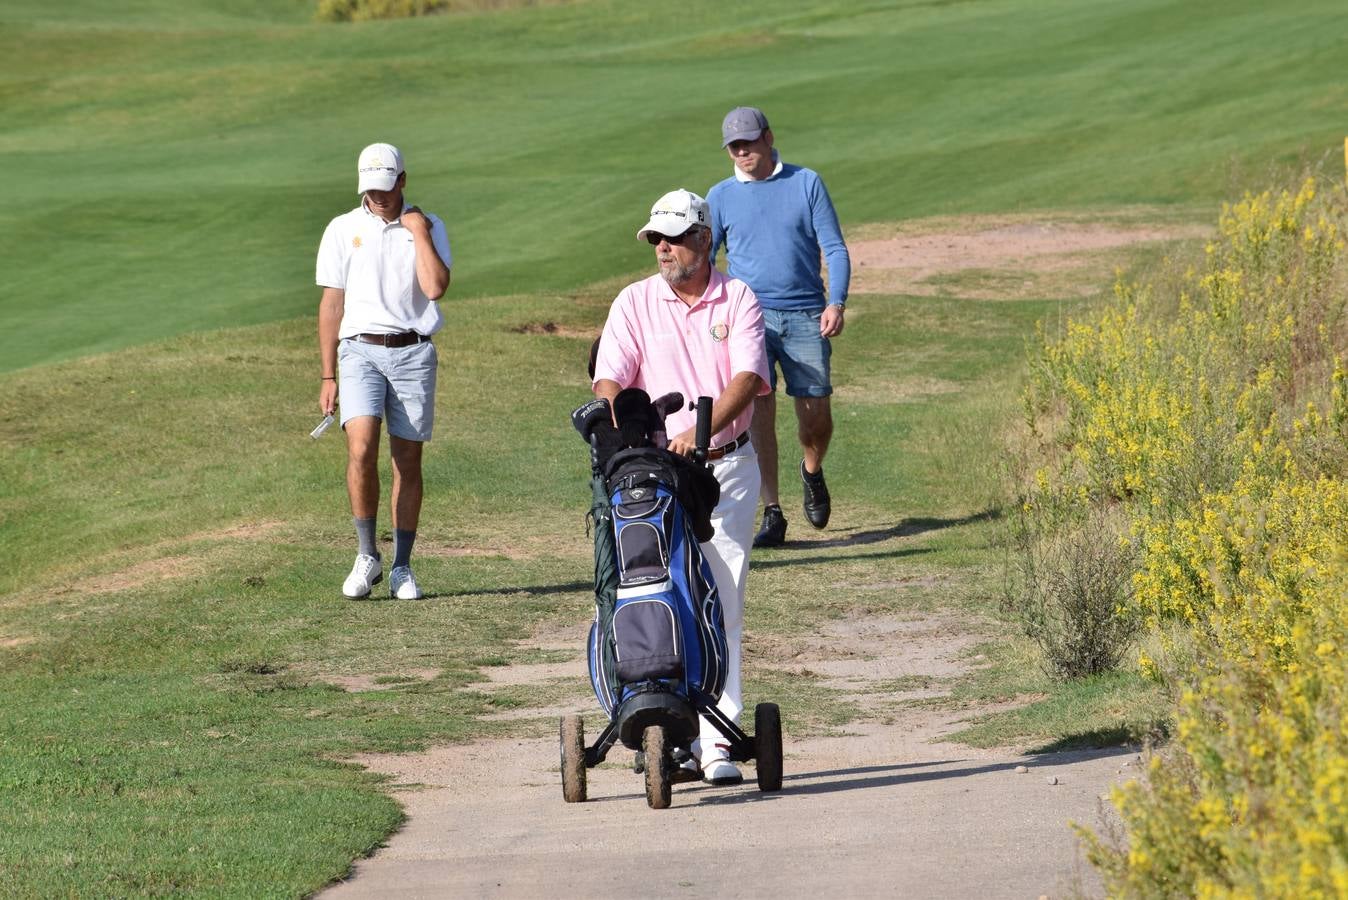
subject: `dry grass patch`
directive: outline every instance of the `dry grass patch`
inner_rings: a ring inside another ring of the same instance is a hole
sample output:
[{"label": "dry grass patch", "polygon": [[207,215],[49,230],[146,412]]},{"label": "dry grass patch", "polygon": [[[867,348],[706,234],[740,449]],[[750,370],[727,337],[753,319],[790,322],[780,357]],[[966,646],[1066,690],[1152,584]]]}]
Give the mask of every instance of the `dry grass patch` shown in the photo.
[{"label": "dry grass patch", "polygon": [[879,375],[871,376],[862,375],[853,379],[847,383],[835,385],[835,394],[840,401],[850,403],[896,403],[917,401],[924,398],[961,392],[965,387],[957,382],[930,376],[912,376],[893,379]]},{"label": "dry grass patch", "polygon": [[583,339],[592,341],[599,336],[599,329],[562,325],[552,321],[531,322],[509,328],[512,333],[533,335],[542,334],[562,337]]},{"label": "dry grass patch", "polygon": [[1213,232],[1209,226],[1176,221],[1154,211],[1155,218],[1147,219],[1147,210],[1135,209],[1089,216],[1051,212],[1030,215],[950,217],[866,226],[853,231],[848,240],[853,267],[852,294],[895,293],[922,296],[956,296],[989,300],[1090,295],[1109,286],[1116,269],[1128,262],[1128,251],[1135,247],[1208,237]]},{"label": "dry grass patch", "polygon": [[352,693],[391,690],[411,684],[417,684],[433,680],[440,675],[443,670],[438,668],[412,669],[404,673],[391,674],[333,675],[321,676],[317,679]]}]

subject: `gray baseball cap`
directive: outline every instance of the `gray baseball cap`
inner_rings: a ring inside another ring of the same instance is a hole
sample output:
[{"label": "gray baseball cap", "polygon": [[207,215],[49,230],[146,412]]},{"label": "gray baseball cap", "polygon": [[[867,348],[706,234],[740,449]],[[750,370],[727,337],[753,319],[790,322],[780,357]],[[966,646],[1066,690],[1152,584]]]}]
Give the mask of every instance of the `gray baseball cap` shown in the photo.
[{"label": "gray baseball cap", "polygon": [[752,107],[737,107],[729,112],[725,117],[722,125],[723,147],[734,141],[743,140],[753,141],[758,139],[764,130],[770,127],[765,115],[760,109]]}]

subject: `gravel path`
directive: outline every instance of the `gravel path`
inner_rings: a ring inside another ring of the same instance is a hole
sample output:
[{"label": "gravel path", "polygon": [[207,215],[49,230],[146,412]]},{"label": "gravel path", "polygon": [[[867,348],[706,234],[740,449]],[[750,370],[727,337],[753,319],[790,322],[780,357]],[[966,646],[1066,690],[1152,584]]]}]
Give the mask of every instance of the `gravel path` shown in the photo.
[{"label": "gravel path", "polygon": [[[358,761],[413,789],[394,791],[408,812],[408,823],[372,858],[358,862],[349,880],[324,892],[325,899],[434,897],[716,897],[728,892],[750,897],[883,896],[946,898],[1037,898],[1101,893],[1081,855],[1069,822],[1098,826],[1112,814],[1100,796],[1135,771],[1136,752],[1124,749],[1025,757],[1010,751],[979,750],[940,740],[972,715],[990,710],[896,705],[884,720],[855,724],[847,736],[792,739],[789,698],[783,698],[785,758],[783,791],[767,795],[758,791],[749,765],[744,786],[716,788],[698,783],[675,786],[670,810],[648,809],[640,776],[631,771],[632,753],[616,746],[605,764],[588,772],[588,803],[564,803],[558,768],[557,716],[572,711],[585,715],[587,740],[594,740],[604,722],[591,697],[570,706],[528,712],[533,739],[481,741],[418,754],[365,756]],[[865,692],[866,684],[912,675],[949,676],[976,662],[967,657],[971,638],[940,618],[828,623],[803,662],[843,691]],[[568,678],[585,685],[584,663],[487,670],[497,685]],[[544,645],[581,646],[579,631],[541,640]],[[915,688],[913,696],[931,697],[939,690]]]},{"label": "gravel path", "polygon": [[751,767],[744,786],[675,785],[672,808],[656,812],[646,807],[641,778],[628,768],[632,754],[618,747],[607,764],[589,772],[589,803],[562,802],[555,738],[475,743],[415,756],[366,760],[403,783],[419,781],[428,787],[398,795],[408,811],[408,823],[375,857],[358,863],[350,880],[325,892],[324,898],[503,897],[791,897],[843,896],[1029,898],[1098,894],[1100,888],[1080,856],[1068,821],[1098,824],[1103,809],[1098,796],[1129,773],[1136,757],[1122,750],[1024,758],[924,740],[902,723],[850,737],[790,741],[789,722],[783,791],[766,795],[754,788]]}]

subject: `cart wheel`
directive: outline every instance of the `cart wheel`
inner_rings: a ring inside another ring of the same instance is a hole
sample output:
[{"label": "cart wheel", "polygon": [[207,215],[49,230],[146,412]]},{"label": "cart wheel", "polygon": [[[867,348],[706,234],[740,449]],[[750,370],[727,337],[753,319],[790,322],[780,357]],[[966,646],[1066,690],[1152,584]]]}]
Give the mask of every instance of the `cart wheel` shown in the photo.
[{"label": "cart wheel", "polygon": [[645,770],[645,756],[643,752],[639,750],[635,752],[635,755],[633,765],[633,770],[635,774],[643,774]]},{"label": "cart wheel", "polygon": [[585,802],[587,795],[583,719],[578,715],[562,716],[560,727],[561,771],[564,798],[566,802]]},{"label": "cart wheel", "polygon": [[643,732],[642,748],[645,760],[645,785],[648,804],[652,809],[664,809],[669,807],[671,802],[670,759],[666,744],[666,736],[664,727],[660,725],[649,725]]},{"label": "cart wheel", "polygon": [[782,784],[782,769],[783,757],[780,712],[778,705],[774,703],[759,703],[755,709],[755,751],[758,788],[763,792],[780,791]]}]

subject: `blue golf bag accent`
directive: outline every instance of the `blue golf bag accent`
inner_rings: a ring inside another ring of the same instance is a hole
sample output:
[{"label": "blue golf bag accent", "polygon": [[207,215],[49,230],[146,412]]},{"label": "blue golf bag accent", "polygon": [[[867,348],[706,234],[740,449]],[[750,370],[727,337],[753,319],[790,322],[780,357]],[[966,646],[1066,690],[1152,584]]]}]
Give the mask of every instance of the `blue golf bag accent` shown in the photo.
[{"label": "blue golf bag accent", "polygon": [[[727,648],[720,599],[711,570],[699,546],[690,515],[680,497],[689,498],[691,469],[667,451],[651,448],[620,450],[608,461],[603,478],[596,476],[594,517],[597,531],[607,529],[607,534],[596,534],[596,615],[588,641],[589,668],[596,697],[609,715],[639,689],[647,690],[656,685],[689,699],[699,691],[715,703],[723,691],[727,672]],[[606,552],[599,551],[601,540],[609,546]],[[611,568],[600,560],[612,559]]]}]

